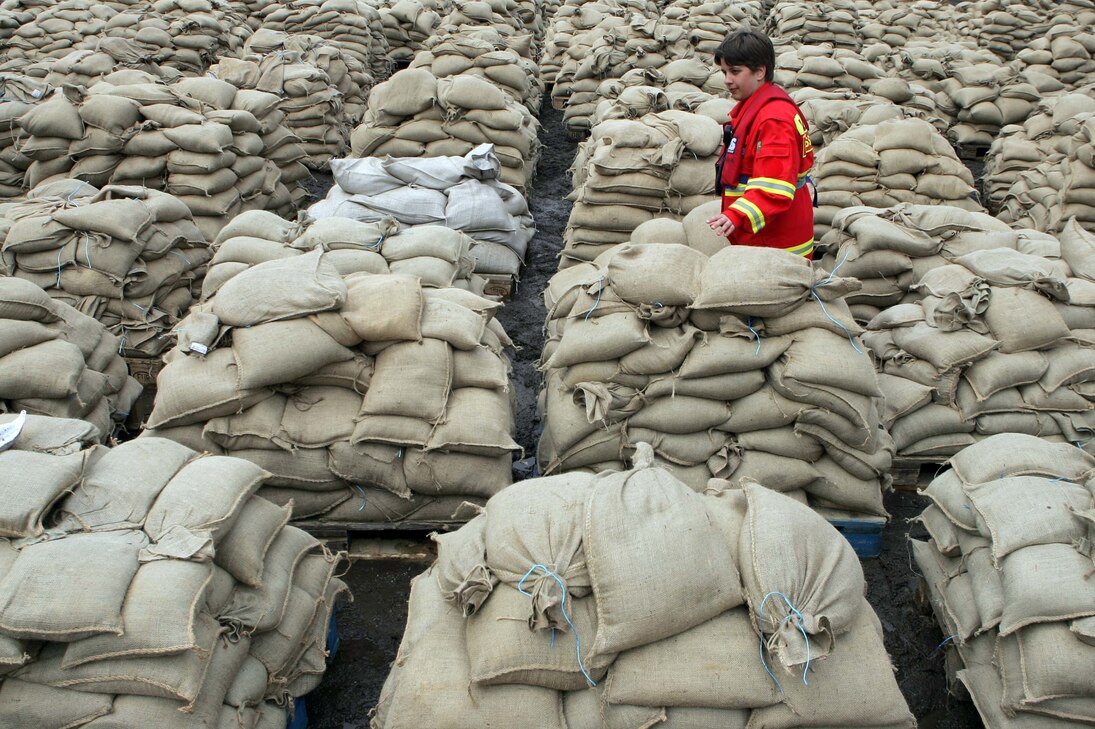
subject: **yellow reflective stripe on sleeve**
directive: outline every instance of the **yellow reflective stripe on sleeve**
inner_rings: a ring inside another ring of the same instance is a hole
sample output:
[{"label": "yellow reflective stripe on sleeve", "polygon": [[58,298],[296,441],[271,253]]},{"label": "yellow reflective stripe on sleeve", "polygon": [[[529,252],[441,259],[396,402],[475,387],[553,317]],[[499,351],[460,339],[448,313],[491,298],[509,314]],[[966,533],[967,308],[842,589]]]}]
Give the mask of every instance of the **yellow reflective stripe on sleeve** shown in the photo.
[{"label": "yellow reflective stripe on sleeve", "polygon": [[744,198],[738,200],[731,206],[744,214],[749,218],[753,233],[757,233],[765,226],[766,222],[763,213],[760,208],[750,201]]},{"label": "yellow reflective stripe on sleeve", "polygon": [[745,193],[745,187],[738,187],[724,190],[724,196],[739,197]]},{"label": "yellow reflective stripe on sleeve", "polygon": [[803,244],[786,249],[789,252],[802,256],[809,255],[814,249],[815,239],[811,239]]},{"label": "yellow reflective stripe on sleeve", "polygon": [[796,188],[792,184],[776,178],[767,178],[755,177],[750,179],[746,189],[759,189],[777,195],[783,196],[789,199],[794,199]]}]

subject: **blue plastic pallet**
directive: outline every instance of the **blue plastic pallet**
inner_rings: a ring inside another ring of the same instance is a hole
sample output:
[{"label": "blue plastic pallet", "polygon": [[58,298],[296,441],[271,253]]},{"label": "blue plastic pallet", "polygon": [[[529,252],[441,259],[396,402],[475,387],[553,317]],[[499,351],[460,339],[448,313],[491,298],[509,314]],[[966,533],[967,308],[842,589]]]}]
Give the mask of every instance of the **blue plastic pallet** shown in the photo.
[{"label": "blue plastic pallet", "polygon": [[851,545],[857,556],[862,559],[877,558],[881,552],[882,532],[886,522],[885,518],[872,516],[856,517],[832,516],[826,515],[827,521],[844,536]]}]

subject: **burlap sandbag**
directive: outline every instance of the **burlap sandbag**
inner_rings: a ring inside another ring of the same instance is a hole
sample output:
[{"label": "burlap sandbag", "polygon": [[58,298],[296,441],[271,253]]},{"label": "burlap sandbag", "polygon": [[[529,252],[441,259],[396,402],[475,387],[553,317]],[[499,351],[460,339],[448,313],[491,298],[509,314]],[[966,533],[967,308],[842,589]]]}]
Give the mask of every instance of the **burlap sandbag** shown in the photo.
[{"label": "burlap sandbag", "polygon": [[[649,643],[680,633],[742,603],[741,583],[735,573],[733,552],[704,506],[702,497],[664,471],[653,466],[653,449],[647,444],[637,445],[634,470],[600,477],[587,506],[585,546],[598,612],[598,632],[594,649],[596,654],[613,653]],[[652,582],[640,577],[654,565],[691,564],[689,571],[669,570]]]}]

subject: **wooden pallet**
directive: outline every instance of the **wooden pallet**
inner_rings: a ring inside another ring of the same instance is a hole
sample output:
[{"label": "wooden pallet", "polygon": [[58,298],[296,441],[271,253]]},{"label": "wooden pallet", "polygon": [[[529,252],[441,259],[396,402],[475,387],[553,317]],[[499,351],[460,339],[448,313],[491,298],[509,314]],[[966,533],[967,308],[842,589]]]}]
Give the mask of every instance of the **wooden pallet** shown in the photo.
[{"label": "wooden pallet", "polygon": [[899,459],[894,460],[890,470],[894,489],[903,492],[916,492],[922,486],[926,485],[935,475],[942,465],[939,461],[912,459]]},{"label": "wooden pallet", "polygon": [[164,365],[162,360],[157,357],[142,357],[124,356],[125,360],[131,376],[135,378],[144,387],[155,386],[157,377]]},{"label": "wooden pallet", "polygon": [[551,98],[552,107],[557,110],[561,111],[565,110],[569,97],[560,97],[552,95]]},{"label": "wooden pallet", "polygon": [[590,131],[587,129],[575,129],[568,126],[565,131],[565,136],[569,141],[578,142],[583,142],[589,137]]},{"label": "wooden pallet", "polygon": [[484,293],[491,296],[496,296],[506,299],[510,298],[517,292],[518,281],[516,275],[512,274],[477,274],[488,280],[484,289]]},{"label": "wooden pallet", "polygon": [[990,146],[980,145],[955,145],[955,150],[959,159],[964,160],[980,160],[984,158]]},{"label": "wooden pallet", "polygon": [[436,556],[436,546],[427,536],[432,532],[446,532],[459,528],[465,522],[412,520],[395,523],[368,523],[304,520],[291,522],[293,526],[303,529],[321,541],[333,551],[346,551],[351,560],[377,560],[390,559],[430,561]]}]

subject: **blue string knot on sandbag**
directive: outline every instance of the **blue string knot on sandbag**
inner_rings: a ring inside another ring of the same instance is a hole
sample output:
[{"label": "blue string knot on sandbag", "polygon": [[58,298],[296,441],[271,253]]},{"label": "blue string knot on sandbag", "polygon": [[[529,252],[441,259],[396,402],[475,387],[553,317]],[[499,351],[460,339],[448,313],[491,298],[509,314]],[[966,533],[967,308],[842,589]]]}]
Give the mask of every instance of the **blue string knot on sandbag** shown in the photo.
[{"label": "blue string knot on sandbag", "polygon": [[860,354],[864,354],[863,350],[856,344],[850,331],[840,322],[833,317],[827,310],[816,289],[826,285],[831,282],[836,273],[839,269],[846,261],[849,254],[846,252],[843,258],[833,269],[829,274],[826,279],[813,286],[810,290],[811,295],[816,300],[825,316],[845,333],[850,343],[855,351]]},{"label": "blue string knot on sandbag", "polygon": [[755,354],[754,356],[759,356],[761,349],[761,337],[759,333],[753,326],[754,318],[751,316],[747,318],[746,327],[753,335],[757,344]]},{"label": "blue string knot on sandbag", "polygon": [[769,668],[764,654],[765,650],[763,613],[765,605],[770,598],[774,596],[782,598],[790,611],[777,627],[776,631],[794,617],[798,618],[797,626],[805,639],[807,651],[807,658],[802,676],[804,685],[809,686],[807,677],[811,661],[811,654],[809,638],[803,626],[804,618],[801,613],[782,592],[773,591],[766,594],[761,603],[758,613],[758,622],[760,634],[760,658],[763,666],[768,674],[775,682],[780,693],[783,693],[782,685],[776,676]]},{"label": "blue string knot on sandbag", "polygon": [[598,276],[598,292],[594,304],[586,313],[583,321],[587,321],[594,311],[598,308],[601,298],[603,290],[603,274]]},{"label": "blue string knot on sandbag", "polygon": [[[591,687],[595,687],[597,684],[586,670],[582,657],[580,638],[577,630],[570,618],[566,608],[567,596],[567,589],[564,581],[552,570],[541,564],[535,564],[526,572],[517,585],[518,591],[527,596],[532,597],[532,593],[524,591],[523,586],[527,579],[536,572],[543,572],[545,576],[551,577],[559,586],[562,592],[562,598],[560,606],[564,619],[575,636],[577,661],[581,672]],[[551,647],[554,648],[555,629],[552,627]]]}]

